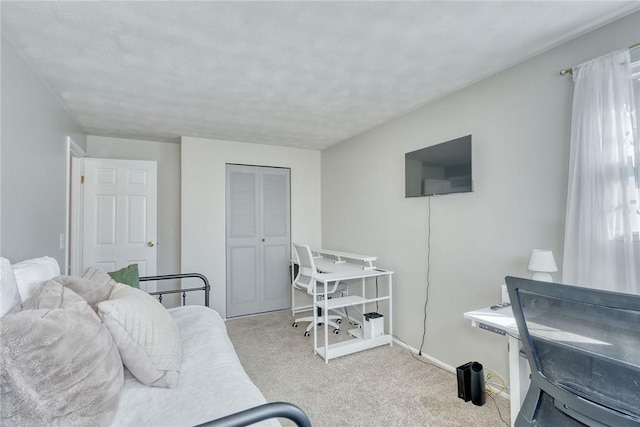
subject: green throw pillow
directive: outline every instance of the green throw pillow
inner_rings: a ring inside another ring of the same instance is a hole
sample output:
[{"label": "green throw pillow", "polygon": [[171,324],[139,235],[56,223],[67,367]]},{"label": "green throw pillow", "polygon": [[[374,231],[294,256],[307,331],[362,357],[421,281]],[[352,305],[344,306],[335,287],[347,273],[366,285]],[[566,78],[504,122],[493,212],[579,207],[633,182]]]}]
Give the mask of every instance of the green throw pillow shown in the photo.
[{"label": "green throw pillow", "polygon": [[114,280],[119,283],[125,284],[131,286],[135,288],[139,288],[139,273],[137,264],[133,264],[126,267],[116,271],[112,272],[108,272],[109,276]]}]

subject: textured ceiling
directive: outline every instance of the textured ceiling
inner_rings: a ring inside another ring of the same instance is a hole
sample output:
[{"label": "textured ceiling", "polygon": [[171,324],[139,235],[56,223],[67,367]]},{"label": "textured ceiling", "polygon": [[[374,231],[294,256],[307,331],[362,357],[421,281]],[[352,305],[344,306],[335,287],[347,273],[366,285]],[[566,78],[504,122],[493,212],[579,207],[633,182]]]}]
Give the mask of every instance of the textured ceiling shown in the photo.
[{"label": "textured ceiling", "polygon": [[496,1],[452,2],[2,2],[2,32],[47,83],[86,134],[161,141],[178,141],[180,135],[321,149],[362,132],[517,63],[573,37],[636,9],[639,2],[586,1],[552,2]]}]

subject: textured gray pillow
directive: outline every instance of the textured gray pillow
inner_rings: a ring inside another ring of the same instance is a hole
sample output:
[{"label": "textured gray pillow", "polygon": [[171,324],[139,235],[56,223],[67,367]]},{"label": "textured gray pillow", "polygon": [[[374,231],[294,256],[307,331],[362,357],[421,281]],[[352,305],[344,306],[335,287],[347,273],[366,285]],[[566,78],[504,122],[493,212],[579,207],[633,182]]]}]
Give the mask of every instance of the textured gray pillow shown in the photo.
[{"label": "textured gray pillow", "polygon": [[66,276],[59,276],[52,279],[54,281],[70,289],[79,296],[83,298],[96,312],[97,310],[97,304],[103,301],[108,300],[111,293],[116,282],[110,279],[108,275],[105,272],[103,276],[107,276],[108,280],[101,280],[97,276],[90,280],[84,277]]},{"label": "textured gray pillow", "polygon": [[109,425],[115,414],[123,384],[123,366],[117,349],[109,333],[86,301],[69,289],[50,279],[35,294],[2,318],[0,329],[1,359],[0,375],[2,402],[0,424],[9,426],[38,425],[70,426],[75,425]]},{"label": "textured gray pillow", "polygon": [[117,282],[107,273],[95,267],[88,267],[84,272],[81,277],[98,283],[107,286],[109,286],[111,290]]}]

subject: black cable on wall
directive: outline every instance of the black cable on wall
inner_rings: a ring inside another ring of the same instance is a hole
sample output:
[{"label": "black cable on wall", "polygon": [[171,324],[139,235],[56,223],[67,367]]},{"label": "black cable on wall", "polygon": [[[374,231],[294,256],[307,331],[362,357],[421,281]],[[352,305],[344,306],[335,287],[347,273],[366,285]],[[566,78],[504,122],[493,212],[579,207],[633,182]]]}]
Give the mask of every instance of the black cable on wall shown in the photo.
[{"label": "black cable on wall", "polygon": [[430,265],[431,243],[430,244],[431,236],[431,205],[430,207],[431,196],[428,197],[428,219],[427,223],[428,227],[427,242],[427,261],[426,284],[426,294],[424,308],[424,313],[423,328],[422,339],[418,354],[422,356],[422,349],[424,344],[426,332],[427,309],[429,298],[430,276]]}]

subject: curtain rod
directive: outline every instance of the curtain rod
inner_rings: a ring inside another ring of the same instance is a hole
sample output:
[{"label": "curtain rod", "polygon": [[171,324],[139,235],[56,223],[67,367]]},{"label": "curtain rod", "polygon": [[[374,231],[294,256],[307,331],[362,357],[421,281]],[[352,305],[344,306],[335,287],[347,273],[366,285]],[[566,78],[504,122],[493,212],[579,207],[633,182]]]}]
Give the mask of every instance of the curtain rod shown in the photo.
[{"label": "curtain rod", "polygon": [[[565,68],[567,69],[563,69],[560,71],[560,75],[572,74],[572,68]],[[628,47],[629,50],[640,48],[640,43],[636,43]]]}]

